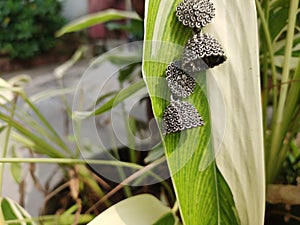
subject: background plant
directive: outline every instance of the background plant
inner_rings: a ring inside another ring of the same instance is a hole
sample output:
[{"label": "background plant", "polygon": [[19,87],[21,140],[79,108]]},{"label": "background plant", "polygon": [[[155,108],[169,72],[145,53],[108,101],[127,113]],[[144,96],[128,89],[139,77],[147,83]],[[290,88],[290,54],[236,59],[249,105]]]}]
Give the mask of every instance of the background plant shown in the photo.
[{"label": "background plant", "polygon": [[0,54],[7,54],[12,58],[21,58],[23,59],[31,57],[38,53],[46,51],[53,47],[55,43],[55,39],[54,32],[60,28],[65,22],[64,18],[60,16],[61,8],[61,2],[57,0],[22,0],[16,1],[12,0],[0,1],[0,25],[1,29],[0,38]]},{"label": "background plant", "polygon": [[[299,105],[300,97],[299,93],[300,87],[299,83],[300,73],[299,42],[300,44],[299,27],[299,0],[285,1],[265,1],[260,2],[256,0],[260,24],[261,58],[261,72],[263,84],[263,106],[264,120],[265,142],[266,166],[267,183],[275,182],[279,172],[288,153],[291,148],[291,144],[299,131],[300,120]],[[269,108],[272,113],[267,113]]]},{"label": "background plant", "polygon": [[[284,204],[289,204],[291,203],[287,197],[289,195],[296,197],[297,193],[290,190],[285,189],[288,184],[296,185],[299,178],[299,144],[300,110],[299,106],[300,98],[300,56],[299,48],[300,38],[299,28],[300,22],[299,7],[299,0],[285,1],[256,0],[256,4],[258,13],[258,18],[260,33],[260,51],[261,73],[263,99],[262,100],[264,121],[264,125],[266,174],[266,182],[270,186],[267,190],[269,196],[277,196],[277,198],[268,197],[267,201],[274,203],[282,203],[282,205],[268,205],[268,210],[267,217],[270,223],[275,223],[271,218],[276,214],[280,219],[276,219],[276,223],[284,224],[283,219],[278,215],[291,215],[291,219],[287,219],[289,224],[293,224],[299,220],[298,206],[292,206],[290,210],[286,210]],[[271,185],[276,183],[278,185]]]}]

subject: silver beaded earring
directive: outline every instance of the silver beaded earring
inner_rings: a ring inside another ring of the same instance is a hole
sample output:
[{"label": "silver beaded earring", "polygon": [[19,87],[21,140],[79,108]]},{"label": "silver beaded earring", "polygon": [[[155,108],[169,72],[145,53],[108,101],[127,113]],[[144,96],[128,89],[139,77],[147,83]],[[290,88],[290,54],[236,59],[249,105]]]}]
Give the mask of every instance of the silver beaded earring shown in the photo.
[{"label": "silver beaded earring", "polygon": [[195,34],[192,38],[188,40],[187,44],[185,46],[184,51],[182,57],[182,68],[187,71],[192,73],[194,72],[203,71],[221,64],[226,61],[226,57],[224,51],[222,47],[215,38],[208,34],[204,34],[203,35],[201,31],[199,34]]},{"label": "silver beaded earring", "polygon": [[170,105],[168,105],[163,115],[162,127],[162,131],[164,135],[181,131],[192,128],[194,128],[205,125],[204,124],[204,122],[202,118],[196,109],[192,104],[183,101],[177,100],[173,100],[171,96],[171,100]]},{"label": "silver beaded earring", "polygon": [[179,4],[176,9],[176,14],[180,22],[181,22],[186,26],[188,26],[196,30],[200,29],[206,26],[215,16],[215,9],[213,5],[214,4],[209,1],[211,0],[184,0],[183,2],[179,3]]},{"label": "silver beaded earring", "polygon": [[182,69],[180,63],[177,61],[173,62],[171,62],[168,66],[166,72],[166,79],[169,87],[172,93],[173,94],[179,97],[185,98],[191,95],[194,91],[196,84],[194,77],[193,77],[188,73]]},{"label": "silver beaded earring", "polygon": [[209,0],[184,0],[176,7],[176,15],[180,21],[186,26],[192,28],[195,34],[186,44],[180,61],[171,62],[166,69],[166,79],[171,92],[171,101],[164,112],[162,120],[162,131],[164,135],[166,134],[178,132],[192,128],[200,127],[204,125],[204,121],[195,107],[191,104],[178,99],[174,100],[173,95],[179,98],[186,98],[192,94],[196,85],[194,74],[197,72],[209,69],[222,63],[226,60],[226,57],[222,47],[215,38],[207,34],[203,34],[201,30],[215,17],[215,9],[212,2]]}]

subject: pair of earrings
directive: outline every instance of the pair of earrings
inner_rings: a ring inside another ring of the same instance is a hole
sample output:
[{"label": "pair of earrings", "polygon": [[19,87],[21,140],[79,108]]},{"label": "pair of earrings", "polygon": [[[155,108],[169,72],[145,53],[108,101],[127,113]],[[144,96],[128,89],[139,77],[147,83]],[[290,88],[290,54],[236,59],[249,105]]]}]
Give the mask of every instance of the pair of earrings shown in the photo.
[{"label": "pair of earrings", "polygon": [[180,60],[172,62],[169,64],[166,70],[166,79],[171,92],[171,100],[163,115],[162,122],[162,130],[163,134],[173,133],[196,127],[203,126],[204,122],[201,116],[193,105],[189,103],[180,100],[180,98],[186,98],[192,94],[196,86],[195,74],[223,63],[226,59],[226,57],[222,47],[215,38],[208,34],[202,33],[202,28],[206,26],[215,16],[215,9],[212,2],[209,0],[184,0],[176,7],[176,15],[182,24],[193,29],[194,34],[192,38],[189,39],[185,46]]}]

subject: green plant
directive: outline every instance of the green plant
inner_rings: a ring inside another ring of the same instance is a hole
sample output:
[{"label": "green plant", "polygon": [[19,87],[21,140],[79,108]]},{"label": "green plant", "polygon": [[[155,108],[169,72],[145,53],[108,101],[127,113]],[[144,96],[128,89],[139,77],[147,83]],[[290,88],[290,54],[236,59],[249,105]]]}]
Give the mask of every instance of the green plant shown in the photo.
[{"label": "green plant", "polygon": [[0,1],[0,26],[1,30],[0,37],[0,54],[7,54],[12,58],[19,58],[23,59],[31,57],[37,54],[48,50],[54,46],[55,42],[54,32],[60,28],[64,23],[63,17],[59,15],[61,10],[61,3],[57,0],[32,0],[34,1],[24,0],[16,1],[12,0]]},{"label": "green plant", "polygon": [[[300,41],[299,24],[299,0],[285,1],[270,1],[266,0],[262,1],[257,0],[256,3],[259,15],[261,48],[261,73],[263,84],[263,104],[265,147],[266,171],[266,179],[268,184],[275,182],[291,147],[291,143],[299,131],[300,123],[299,103],[300,99],[300,87],[299,83],[300,77],[300,64],[299,45]],[[268,112],[268,108],[272,110],[271,116]]]}]

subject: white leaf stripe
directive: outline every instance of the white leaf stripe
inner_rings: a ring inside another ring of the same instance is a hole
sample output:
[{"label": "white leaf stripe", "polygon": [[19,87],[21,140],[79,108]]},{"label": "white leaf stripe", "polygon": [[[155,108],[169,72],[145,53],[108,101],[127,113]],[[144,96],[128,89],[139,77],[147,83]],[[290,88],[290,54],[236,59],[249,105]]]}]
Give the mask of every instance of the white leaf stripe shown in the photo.
[{"label": "white leaf stripe", "polygon": [[[36,225],[36,223],[32,222],[25,222],[24,219],[25,219],[31,218],[27,211],[26,211],[18,204],[11,199],[9,198],[4,198],[2,199],[1,200],[1,210],[4,217],[5,218],[9,217],[8,216],[8,213],[11,212],[15,215],[12,216],[14,216],[13,220],[19,220],[22,221],[18,223],[21,225]],[[5,208],[8,207],[10,208]],[[10,219],[12,219],[11,217]],[[7,207],[4,207],[5,206]]]}]

